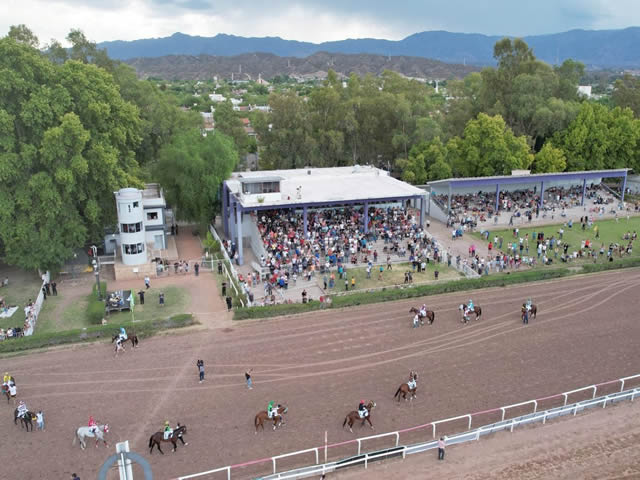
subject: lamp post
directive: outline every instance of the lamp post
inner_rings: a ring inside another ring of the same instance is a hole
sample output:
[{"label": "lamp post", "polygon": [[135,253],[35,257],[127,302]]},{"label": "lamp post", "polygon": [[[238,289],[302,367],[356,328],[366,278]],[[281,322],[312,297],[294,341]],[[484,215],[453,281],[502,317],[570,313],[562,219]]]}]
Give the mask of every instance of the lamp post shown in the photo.
[{"label": "lamp post", "polygon": [[100,286],[99,273],[99,266],[95,258],[92,262],[92,264],[94,269],[94,273],[96,277],[96,283],[98,299],[100,301],[102,301],[101,290]]}]

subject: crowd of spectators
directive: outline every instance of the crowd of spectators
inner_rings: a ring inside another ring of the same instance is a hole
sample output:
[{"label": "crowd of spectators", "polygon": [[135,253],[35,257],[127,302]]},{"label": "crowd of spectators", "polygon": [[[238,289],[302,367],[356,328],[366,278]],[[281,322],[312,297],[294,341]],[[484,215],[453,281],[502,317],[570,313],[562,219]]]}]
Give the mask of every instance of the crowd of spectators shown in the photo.
[{"label": "crowd of spectators", "polygon": [[[537,187],[525,190],[505,191],[499,193],[499,214],[508,214],[510,219],[509,225],[513,225],[515,219],[523,217],[531,221],[534,215],[537,219],[541,214],[544,218],[549,214],[553,217],[557,214],[562,218],[567,216],[567,209],[579,206],[582,200],[582,186],[575,186],[570,188],[558,187],[552,187],[544,190],[544,207],[540,210],[540,195]],[[498,221],[495,210],[496,200],[495,193],[481,191],[471,194],[457,194],[451,196],[451,210],[448,221],[448,227],[455,227],[456,232],[453,237],[460,236],[464,231],[475,228],[479,223],[492,220]],[[593,203],[592,211],[603,214],[608,204],[614,203],[613,197],[605,192],[597,185],[590,185],[585,191],[585,199]],[[435,195],[436,201],[446,212],[448,203],[448,194]]]},{"label": "crowd of spectators", "polygon": [[580,228],[585,231],[590,229],[594,236],[594,240],[586,239],[582,240],[579,245],[572,245],[566,242],[564,238],[565,229],[575,228],[572,219],[561,226],[556,233],[547,238],[543,232],[532,232],[530,237],[528,233],[522,236],[518,227],[512,228],[512,237],[506,239],[500,236],[485,232],[488,243],[486,255],[482,255],[473,245],[469,247],[469,259],[465,262],[480,275],[487,275],[492,272],[502,272],[507,270],[518,269],[522,266],[551,265],[555,263],[569,263],[578,259],[590,259],[595,263],[600,258],[610,262],[617,256],[631,255],[633,250],[633,244],[637,237],[636,231],[626,232],[618,242],[606,244],[599,241],[600,236],[599,227],[594,224],[594,217],[586,215],[580,218]]},{"label": "crowd of spectators", "polygon": [[[254,218],[266,252],[260,260],[266,278],[260,280],[256,273],[241,280],[251,286],[255,286],[257,281],[264,280],[265,298],[272,298],[275,288],[288,289],[290,285],[296,285],[299,279],[309,280],[317,274],[323,275],[326,289],[336,288],[338,279],[342,282],[348,279],[347,270],[356,266],[366,267],[368,277],[376,264],[391,266],[392,257],[412,264],[414,269],[421,270],[425,264],[438,258],[439,250],[434,241],[428,240],[424,230],[416,220],[417,213],[413,210],[403,207],[392,207],[368,208],[368,230],[365,234],[362,207],[347,207],[309,211],[306,238],[304,232],[303,214],[290,210],[268,211],[261,212]],[[225,242],[225,247],[233,259],[237,253],[234,243]]]}]

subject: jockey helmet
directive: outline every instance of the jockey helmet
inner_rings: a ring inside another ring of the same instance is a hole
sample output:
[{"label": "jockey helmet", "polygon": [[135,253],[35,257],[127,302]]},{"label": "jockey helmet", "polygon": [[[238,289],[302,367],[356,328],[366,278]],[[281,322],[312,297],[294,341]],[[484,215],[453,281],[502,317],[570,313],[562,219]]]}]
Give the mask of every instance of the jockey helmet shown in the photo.
[{"label": "jockey helmet", "polygon": [[363,404],[365,403],[365,400],[361,400],[360,403]]},{"label": "jockey helmet", "polygon": [[165,425],[168,426],[170,425],[170,422],[169,421],[165,421]]}]

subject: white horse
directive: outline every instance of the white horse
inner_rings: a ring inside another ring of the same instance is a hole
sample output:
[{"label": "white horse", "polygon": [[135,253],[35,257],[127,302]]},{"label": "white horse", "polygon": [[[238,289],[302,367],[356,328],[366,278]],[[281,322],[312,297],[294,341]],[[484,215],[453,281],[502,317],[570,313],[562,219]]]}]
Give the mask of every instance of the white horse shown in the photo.
[{"label": "white horse", "polygon": [[[104,425],[99,425],[96,427],[90,427],[86,426],[80,427],[76,430],[74,439],[72,444],[75,445],[77,439],[80,443],[80,445],[83,451],[86,447],[85,437],[96,438],[96,443],[95,445],[97,449],[99,439],[107,446],[109,446],[103,435],[109,432],[109,428],[108,423]],[[95,428],[95,432],[93,431]]]}]

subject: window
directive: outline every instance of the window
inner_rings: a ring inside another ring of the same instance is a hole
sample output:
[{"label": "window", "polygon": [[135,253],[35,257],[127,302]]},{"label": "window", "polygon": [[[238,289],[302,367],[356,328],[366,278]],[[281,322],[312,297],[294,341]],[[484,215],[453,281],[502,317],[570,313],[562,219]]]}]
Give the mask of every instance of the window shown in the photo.
[{"label": "window", "polygon": [[147,215],[147,220],[150,221],[154,220],[158,220],[158,212],[148,212]]},{"label": "window", "polygon": [[131,233],[140,232],[142,229],[142,224],[143,223],[139,222],[138,223],[130,224],[121,224],[121,232],[124,233]]},{"label": "window", "polygon": [[143,253],[144,251],[144,243],[139,243],[137,244],[123,244],[125,254],[134,254]]},{"label": "window", "polygon": [[276,193],[280,192],[280,183],[277,181],[273,182],[251,183],[243,183],[242,186],[244,194],[257,194],[272,193]]},{"label": "window", "polygon": [[135,201],[137,202],[133,202],[133,208],[138,208],[139,204],[139,202]]}]

